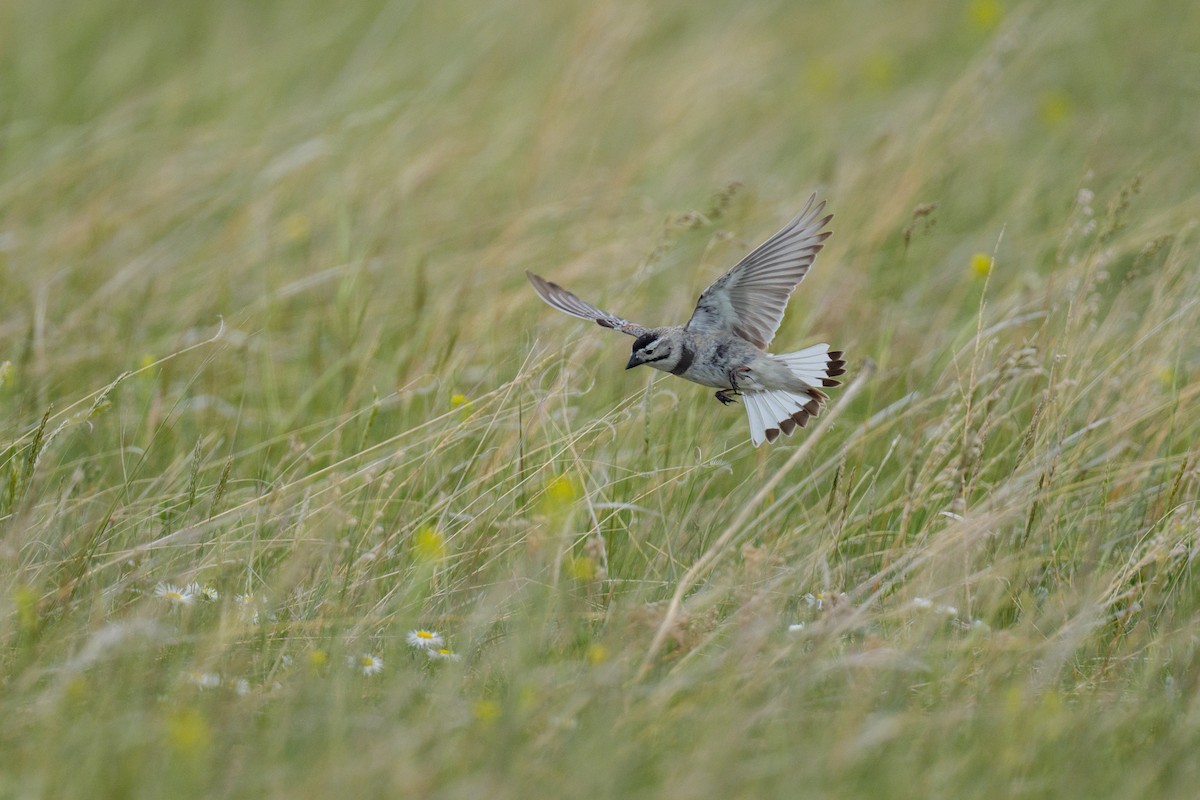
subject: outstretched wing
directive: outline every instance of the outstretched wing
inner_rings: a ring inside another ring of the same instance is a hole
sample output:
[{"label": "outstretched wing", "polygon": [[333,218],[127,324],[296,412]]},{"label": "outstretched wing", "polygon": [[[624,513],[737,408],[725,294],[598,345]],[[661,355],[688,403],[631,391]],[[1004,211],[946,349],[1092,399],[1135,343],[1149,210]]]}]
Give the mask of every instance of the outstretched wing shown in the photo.
[{"label": "outstretched wing", "polygon": [[782,229],[754,250],[704,291],[686,328],[699,333],[733,333],[764,350],[773,337],[781,323],[789,296],[806,274],[831,231],[820,231],[832,219],[832,215],[820,216],[826,202],[815,203],[815,193],[800,213]]},{"label": "outstretched wing", "polygon": [[592,305],[583,301],[571,292],[526,270],[527,277],[541,298],[547,303],[557,309],[573,316],[592,321],[603,327],[610,328],[635,337],[639,337],[648,332],[647,328],[603,311]]}]

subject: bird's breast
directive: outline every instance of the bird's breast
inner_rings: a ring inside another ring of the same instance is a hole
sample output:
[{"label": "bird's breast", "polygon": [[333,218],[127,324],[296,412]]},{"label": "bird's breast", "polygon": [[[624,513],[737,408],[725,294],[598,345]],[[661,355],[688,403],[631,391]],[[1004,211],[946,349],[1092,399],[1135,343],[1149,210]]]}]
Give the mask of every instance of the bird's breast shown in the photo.
[{"label": "bird's breast", "polygon": [[696,362],[681,376],[690,381],[706,386],[723,389],[729,389],[733,388],[729,379],[728,371],[713,364]]}]

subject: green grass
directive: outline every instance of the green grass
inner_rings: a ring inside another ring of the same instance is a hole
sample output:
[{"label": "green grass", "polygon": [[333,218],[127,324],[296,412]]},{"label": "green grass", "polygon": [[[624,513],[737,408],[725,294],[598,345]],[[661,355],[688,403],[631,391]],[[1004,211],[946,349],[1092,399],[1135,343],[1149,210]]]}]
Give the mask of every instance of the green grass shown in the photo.
[{"label": "green grass", "polygon": [[[1200,159],[1199,6],[1107,2],[831,3],[146,3],[17,0],[0,7],[0,797],[171,797],[1183,797],[1200,782],[1200,586],[1197,581],[1200,409]],[[544,307],[522,277],[531,268],[634,320],[683,321],[702,286],[787,219],[813,190],[829,200],[836,232],[792,303],[776,348],[827,340],[848,351],[849,373],[825,425],[756,452],[741,409],[723,408],[702,388],[623,366],[629,342]],[[432,660],[405,642],[418,626],[440,631],[459,660]],[[197,583],[220,596],[181,607],[154,593],[159,585]],[[366,654],[383,659],[377,675],[348,662]]]}]

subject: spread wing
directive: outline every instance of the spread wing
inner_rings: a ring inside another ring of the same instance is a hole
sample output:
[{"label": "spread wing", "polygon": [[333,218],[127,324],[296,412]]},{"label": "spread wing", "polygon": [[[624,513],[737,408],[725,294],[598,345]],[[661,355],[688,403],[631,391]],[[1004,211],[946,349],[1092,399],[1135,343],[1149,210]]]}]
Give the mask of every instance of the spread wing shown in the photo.
[{"label": "spread wing", "polygon": [[639,337],[648,332],[647,328],[603,311],[579,298],[569,291],[526,270],[527,277],[541,298],[547,303],[557,309],[573,316],[592,321],[603,327],[610,328],[635,337]]},{"label": "spread wing", "polygon": [[772,339],[781,323],[789,296],[806,274],[831,231],[820,232],[833,215],[820,216],[826,202],[815,203],[815,193],[800,213],[782,229],[754,250],[704,291],[686,328],[701,333],[734,333],[763,350]]}]

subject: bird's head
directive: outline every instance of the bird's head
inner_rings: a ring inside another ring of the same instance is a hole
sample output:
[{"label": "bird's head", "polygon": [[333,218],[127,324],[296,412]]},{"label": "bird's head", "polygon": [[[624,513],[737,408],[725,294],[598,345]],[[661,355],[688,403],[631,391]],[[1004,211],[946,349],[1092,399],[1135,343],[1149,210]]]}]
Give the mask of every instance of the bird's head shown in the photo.
[{"label": "bird's head", "polygon": [[671,340],[660,331],[652,331],[641,336],[635,341],[630,358],[625,369],[631,369],[639,365],[648,364],[652,366],[660,366],[660,362],[664,362],[672,356],[673,348]]}]

